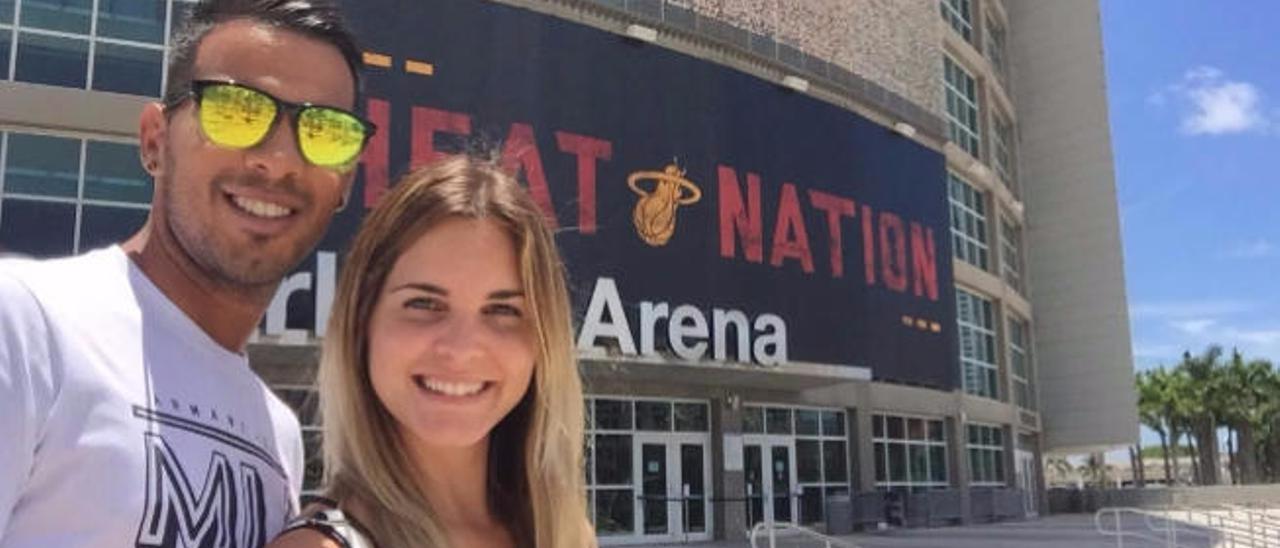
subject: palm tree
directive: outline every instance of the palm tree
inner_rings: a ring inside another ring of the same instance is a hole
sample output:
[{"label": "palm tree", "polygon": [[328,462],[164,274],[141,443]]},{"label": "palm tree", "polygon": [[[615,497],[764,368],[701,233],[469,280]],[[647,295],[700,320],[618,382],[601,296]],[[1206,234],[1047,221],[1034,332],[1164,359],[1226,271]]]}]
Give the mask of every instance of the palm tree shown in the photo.
[{"label": "palm tree", "polygon": [[1219,483],[1218,472],[1218,447],[1216,430],[1221,403],[1221,391],[1216,380],[1223,348],[1217,345],[1210,345],[1202,354],[1193,357],[1188,351],[1184,353],[1182,362],[1178,367],[1186,372],[1190,382],[1188,389],[1190,398],[1185,402],[1190,416],[1190,424],[1197,448],[1198,474],[1202,485],[1215,485]]},{"label": "palm tree", "polygon": [[[1138,408],[1140,423],[1156,432],[1160,439],[1163,457],[1165,481],[1167,485],[1172,485],[1169,448],[1169,426],[1170,413],[1166,411],[1170,407],[1166,401],[1169,397],[1169,389],[1168,372],[1162,367],[1156,369],[1139,372],[1136,376],[1136,385],[1138,393]],[[1145,469],[1142,475],[1145,477]]]},{"label": "palm tree", "polygon": [[1244,484],[1258,483],[1257,450],[1255,432],[1262,427],[1268,411],[1268,401],[1273,391],[1270,385],[1276,381],[1271,363],[1264,360],[1246,361],[1238,351],[1233,350],[1232,357],[1223,370],[1219,385],[1218,405],[1224,422],[1237,439],[1236,456],[1232,459],[1239,472],[1239,483]]}]

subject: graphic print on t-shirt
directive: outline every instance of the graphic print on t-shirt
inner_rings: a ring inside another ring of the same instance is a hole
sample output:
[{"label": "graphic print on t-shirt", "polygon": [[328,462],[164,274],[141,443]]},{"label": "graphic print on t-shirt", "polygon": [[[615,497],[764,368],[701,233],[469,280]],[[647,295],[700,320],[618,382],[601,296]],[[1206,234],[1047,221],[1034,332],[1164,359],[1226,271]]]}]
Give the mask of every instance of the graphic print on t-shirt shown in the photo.
[{"label": "graphic print on t-shirt", "polygon": [[[174,399],[167,408],[157,399],[155,408],[133,406],[133,416],[148,423],[144,437],[147,460],[146,503],[136,542],[136,547],[165,547],[234,548],[263,546],[266,541],[266,501],[276,498],[265,496],[265,484],[288,485],[285,469],[269,452],[239,435],[221,427],[237,425],[233,416],[225,415],[226,421],[218,421],[217,411],[188,405],[186,409]],[[263,474],[276,474],[280,480],[264,482]],[[198,420],[182,415],[183,411],[205,420]],[[286,492],[280,500],[291,500]]]}]

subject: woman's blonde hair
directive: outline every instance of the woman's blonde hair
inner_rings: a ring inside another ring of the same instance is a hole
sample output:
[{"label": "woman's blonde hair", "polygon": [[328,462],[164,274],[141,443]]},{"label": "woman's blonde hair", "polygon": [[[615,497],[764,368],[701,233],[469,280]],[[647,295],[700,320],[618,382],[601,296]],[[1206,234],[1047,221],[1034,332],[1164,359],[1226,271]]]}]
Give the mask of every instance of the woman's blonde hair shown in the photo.
[{"label": "woman's blonde hair", "polygon": [[522,401],[491,431],[488,464],[488,495],[494,514],[509,526],[519,545],[540,548],[580,548],[594,543],[586,523],[583,471],[583,394],[573,349],[570,307],[564,269],[544,214],[512,177],[490,162],[459,155],[407,173],[365,218],[345,260],[324,344],[318,379],[324,435],[325,476],[329,495],[343,505],[363,510],[358,514],[378,545],[389,548],[417,546],[444,547],[448,545],[430,504],[413,478],[418,477],[392,417],[375,394],[369,376],[367,329],[382,287],[397,258],[426,231],[447,218],[485,219],[506,228],[517,248],[519,269],[535,342],[536,361],[530,385]]}]

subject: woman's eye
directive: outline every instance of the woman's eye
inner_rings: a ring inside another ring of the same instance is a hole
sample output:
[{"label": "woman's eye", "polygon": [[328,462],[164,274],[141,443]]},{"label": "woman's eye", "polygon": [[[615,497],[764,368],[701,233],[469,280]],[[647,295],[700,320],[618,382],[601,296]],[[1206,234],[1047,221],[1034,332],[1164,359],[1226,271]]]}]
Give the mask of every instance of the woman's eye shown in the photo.
[{"label": "woman's eye", "polygon": [[440,311],[444,310],[444,304],[437,299],[425,297],[415,297],[405,301],[403,307],[407,309],[433,311]]},{"label": "woman's eye", "polygon": [[485,313],[500,316],[506,316],[518,318],[523,317],[523,311],[513,305],[503,304],[494,304],[487,307],[486,306]]}]

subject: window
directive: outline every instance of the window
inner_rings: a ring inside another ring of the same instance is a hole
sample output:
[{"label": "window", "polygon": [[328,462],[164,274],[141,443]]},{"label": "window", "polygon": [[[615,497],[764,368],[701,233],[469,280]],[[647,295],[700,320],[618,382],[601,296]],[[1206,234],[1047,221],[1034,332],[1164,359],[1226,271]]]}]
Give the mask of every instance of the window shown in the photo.
[{"label": "window", "polygon": [[[155,97],[161,94],[167,38],[165,34],[166,23],[172,17],[176,22],[180,17],[169,12],[184,10],[191,3],[187,0],[16,0],[0,0],[0,68],[8,69],[10,53],[15,57],[12,78],[20,81],[75,88],[100,90]],[[16,48],[9,52],[12,42],[11,33],[16,33]],[[6,69],[1,75],[7,79],[11,76]]]},{"label": "window", "polygon": [[[800,490],[800,515],[804,524],[818,523],[825,520],[825,501],[827,496],[849,493],[849,462],[844,411],[830,409],[766,407],[744,406],[744,432],[794,436],[797,479]],[[757,420],[749,417],[764,417],[764,432],[754,426]]]},{"label": "window", "polygon": [[993,18],[987,17],[984,31],[985,43],[985,55],[1002,83],[1008,83],[1008,70],[1006,56],[1006,43],[1007,39],[1005,28]]},{"label": "window", "polygon": [[18,33],[16,53],[15,79],[34,83],[77,88],[85,88],[88,61],[89,44],[87,40],[46,35],[25,31]]},{"label": "window", "polygon": [[969,424],[967,427],[968,441],[967,445],[972,486],[1005,486],[1005,477],[1003,431],[1001,427],[988,426]]},{"label": "window", "polygon": [[0,25],[0,80],[7,79],[9,75],[10,57],[12,46],[12,30],[4,27]]},{"label": "window", "polygon": [[[635,436],[637,432],[710,432],[708,403],[656,400],[611,398],[586,398],[585,469],[588,508],[598,533],[603,536],[632,535],[635,531],[635,507],[641,487],[635,483],[635,467],[640,465],[634,459]],[[701,461],[693,445],[682,448],[682,459]]]},{"label": "window", "polygon": [[137,145],[109,142],[89,141],[86,150],[85,183],[85,198],[142,204],[150,203],[152,189],[151,177],[142,169]]},{"label": "window", "polygon": [[106,43],[100,43],[96,45],[94,75],[92,88],[96,90],[157,97],[161,94],[161,79],[163,70],[163,54],[161,50]]},{"label": "window", "polygon": [[1021,252],[1021,229],[1003,217],[1000,222],[1001,264],[1002,277],[1009,286],[1021,292],[1023,291],[1021,271],[1022,271]]},{"label": "window", "polygon": [[1011,316],[1008,322],[1008,339],[1011,375],[1013,379],[1014,387],[1015,401],[1018,406],[1025,409],[1035,411],[1037,407],[1033,383],[1033,374],[1029,351],[1029,328],[1027,323],[1019,318]]},{"label": "window", "polygon": [[21,0],[21,19],[18,23],[24,27],[89,35],[93,0]]},{"label": "window", "polygon": [[0,169],[0,250],[40,257],[68,255],[122,241],[141,227],[148,213],[152,184],[149,176],[140,169],[136,144],[48,135],[10,132],[0,134],[0,158],[4,159]]},{"label": "window", "polygon": [[994,314],[991,301],[957,287],[957,310],[960,351],[964,389],[966,393],[999,400],[995,344]]},{"label": "window", "polygon": [[157,44],[164,44],[165,38],[166,0],[100,0],[97,15],[97,35],[118,39]]},{"label": "window", "polygon": [[944,81],[947,117],[948,121],[948,138],[975,158],[979,158],[980,135],[976,81],[973,76],[948,56],[944,56]]},{"label": "window", "polygon": [[998,178],[1003,185],[1016,195],[1015,166],[1013,131],[1012,126],[1005,117],[997,113],[993,118],[992,147],[993,162]]},{"label": "window", "polygon": [[940,9],[943,19],[947,21],[952,28],[963,37],[966,42],[972,41],[972,8],[970,0],[940,0]]},{"label": "window", "polygon": [[934,419],[885,415],[872,415],[876,486],[881,489],[918,491],[948,487],[947,446],[943,420]]},{"label": "window", "polygon": [[989,253],[987,229],[985,195],[952,172],[948,172],[949,195],[954,256],[959,259],[983,270],[988,270],[989,260]]}]

